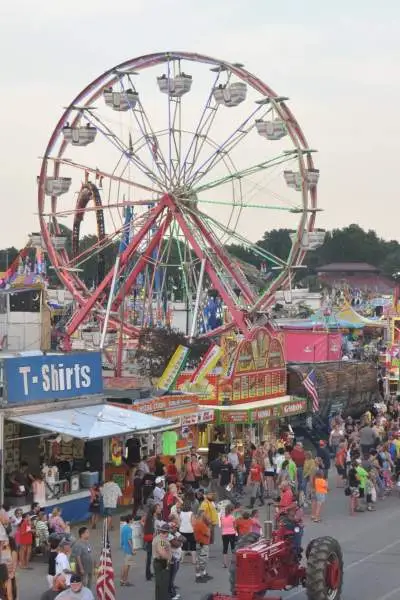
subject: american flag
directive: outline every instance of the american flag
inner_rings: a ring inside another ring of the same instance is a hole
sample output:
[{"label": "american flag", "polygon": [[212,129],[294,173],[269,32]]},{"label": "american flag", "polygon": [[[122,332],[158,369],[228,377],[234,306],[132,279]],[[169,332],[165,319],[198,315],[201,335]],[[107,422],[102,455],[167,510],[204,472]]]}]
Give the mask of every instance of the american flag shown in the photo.
[{"label": "american flag", "polygon": [[103,532],[103,548],[100,557],[100,563],[97,576],[96,587],[97,600],[115,600],[115,590],[114,571],[112,562],[111,551],[108,534],[107,520],[105,518]]},{"label": "american flag", "polygon": [[316,414],[319,410],[319,398],[318,393],[316,387],[316,377],[315,370],[312,370],[305,378],[303,381],[303,384],[310,397],[312,398],[312,412]]}]

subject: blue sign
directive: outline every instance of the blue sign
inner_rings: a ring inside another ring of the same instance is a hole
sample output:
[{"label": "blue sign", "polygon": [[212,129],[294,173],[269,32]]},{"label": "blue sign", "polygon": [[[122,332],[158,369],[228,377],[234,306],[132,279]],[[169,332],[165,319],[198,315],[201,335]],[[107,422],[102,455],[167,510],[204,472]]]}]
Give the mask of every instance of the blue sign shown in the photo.
[{"label": "blue sign", "polygon": [[102,393],[103,388],[101,357],[101,352],[89,352],[58,355],[49,355],[25,357],[8,358],[4,360],[4,370],[6,386],[6,398],[9,403],[19,403],[46,400],[62,399]]}]

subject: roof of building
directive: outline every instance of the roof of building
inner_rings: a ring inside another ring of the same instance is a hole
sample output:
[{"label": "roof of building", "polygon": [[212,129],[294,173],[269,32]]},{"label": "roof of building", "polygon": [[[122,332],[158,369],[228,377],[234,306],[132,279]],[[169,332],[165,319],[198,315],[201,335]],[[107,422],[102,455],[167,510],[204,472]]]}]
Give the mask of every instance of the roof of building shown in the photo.
[{"label": "roof of building", "polygon": [[318,272],[332,272],[355,271],[372,272],[376,273],[380,270],[376,267],[364,262],[339,262],[337,263],[331,263],[318,267]]},{"label": "roof of building", "polygon": [[395,287],[395,282],[386,277],[372,273],[368,273],[351,275],[345,275],[334,272],[319,273],[319,277],[322,282],[333,287],[343,287],[343,283],[352,290],[358,289],[367,292],[381,295],[384,294],[392,294]]}]

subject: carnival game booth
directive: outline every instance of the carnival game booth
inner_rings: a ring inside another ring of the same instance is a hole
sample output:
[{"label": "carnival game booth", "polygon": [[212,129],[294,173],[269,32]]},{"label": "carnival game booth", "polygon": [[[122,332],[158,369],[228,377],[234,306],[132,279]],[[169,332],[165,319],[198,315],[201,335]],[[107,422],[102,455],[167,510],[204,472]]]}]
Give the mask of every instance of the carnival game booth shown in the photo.
[{"label": "carnival game booth", "polygon": [[286,395],[279,398],[268,399],[263,402],[258,401],[229,406],[223,406],[214,410],[215,416],[214,430],[225,433],[225,439],[242,447],[246,441],[257,445],[262,441],[272,442],[279,438],[284,425],[290,424],[291,418],[306,413],[308,409],[308,399]]},{"label": "carnival game booth", "polygon": [[[268,431],[274,431],[277,418],[270,410],[274,406],[290,405],[292,399],[287,394],[286,380],[287,376],[283,345],[284,339],[283,332],[277,331],[269,327],[256,327],[247,338],[241,339],[233,335],[225,337],[222,341],[221,346],[223,353],[220,363],[213,371],[202,378],[200,385],[193,384],[194,378],[193,373],[185,372],[178,377],[177,384],[178,389],[189,390],[197,394],[199,405],[208,410],[214,410],[216,419],[208,425],[202,439],[202,450],[207,452],[211,444],[222,437],[228,440],[234,439],[239,444],[255,437],[256,441],[262,439],[266,439],[269,435]],[[301,411],[306,410],[306,405],[302,402]],[[253,427],[256,421],[257,427]]]},{"label": "carnival game booth", "polygon": [[[6,401],[0,415],[1,445],[3,460],[1,488],[2,500],[13,507],[20,506],[26,511],[35,498],[48,513],[57,505],[62,509],[64,519],[73,522],[85,520],[88,515],[90,486],[103,480],[107,465],[113,459],[110,440],[116,437],[125,440],[135,435],[150,433],[169,426],[170,421],[105,404],[102,393],[101,362],[100,353],[84,353],[59,356],[45,356],[5,360]],[[78,396],[84,389],[88,393]],[[80,379],[78,375],[83,373],[85,377]],[[37,491],[33,498],[32,488]]]},{"label": "carnival game booth", "polygon": [[144,414],[163,418],[169,421],[168,427],[158,430],[152,438],[143,438],[137,455],[127,461],[133,466],[140,461],[144,456],[151,457],[158,455],[165,464],[171,456],[175,456],[177,468],[181,467],[184,457],[194,448],[201,447],[204,443],[204,436],[209,425],[214,422],[214,408],[207,408],[198,404],[199,399],[197,395],[186,393],[172,393],[167,395],[156,396],[145,399],[137,400],[130,404],[116,403],[112,405],[121,407]]}]

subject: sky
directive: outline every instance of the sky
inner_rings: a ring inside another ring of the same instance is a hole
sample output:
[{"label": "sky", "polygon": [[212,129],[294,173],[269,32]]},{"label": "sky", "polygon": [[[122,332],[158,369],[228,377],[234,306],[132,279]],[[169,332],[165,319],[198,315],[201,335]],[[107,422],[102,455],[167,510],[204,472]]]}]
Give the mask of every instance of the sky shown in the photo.
[{"label": "sky", "polygon": [[246,0],[204,0],[197,2],[190,0],[121,0],[114,2],[103,0],[36,0],[13,0],[0,7],[1,104],[0,119],[0,177],[3,212],[0,222],[0,247],[24,245],[30,232],[38,230],[36,177],[39,172],[41,156],[63,108],[93,79],[107,69],[129,58],[157,51],[177,50],[196,51],[233,62],[240,62],[279,93],[290,98],[290,106],[301,126],[311,147],[316,149],[315,162],[321,173],[318,189],[319,205],[323,210],[318,216],[317,226],[329,229],[355,223],[388,239],[400,239],[397,211],[398,178],[400,155],[400,80],[398,66],[400,62],[400,5],[399,1],[339,0],[333,3],[319,0]]}]

